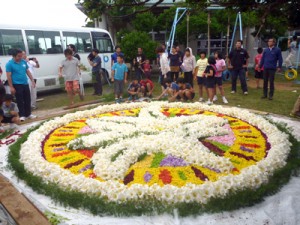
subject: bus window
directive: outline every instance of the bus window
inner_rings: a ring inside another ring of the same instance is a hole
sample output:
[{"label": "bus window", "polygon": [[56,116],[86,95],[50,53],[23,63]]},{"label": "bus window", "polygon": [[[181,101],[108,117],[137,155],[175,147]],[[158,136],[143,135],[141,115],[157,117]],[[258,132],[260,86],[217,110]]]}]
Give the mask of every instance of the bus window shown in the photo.
[{"label": "bus window", "polygon": [[97,32],[92,32],[93,43],[95,48],[97,48],[100,52],[101,53],[105,53],[112,52],[113,50],[112,42],[109,35],[105,33]]},{"label": "bus window", "polygon": [[59,32],[47,31],[25,30],[29,49],[29,54],[49,54],[62,53],[62,49]]},{"label": "bus window", "polygon": [[61,44],[60,33],[57,31],[44,31],[44,35],[46,43],[47,50],[47,54],[52,54],[63,53],[63,49]]},{"label": "bus window", "polygon": [[86,52],[90,52],[91,50],[91,41],[90,34],[88,33],[67,32],[63,32],[63,38],[65,47],[71,44],[75,45],[77,52],[81,53]]},{"label": "bus window", "polygon": [[0,55],[10,55],[8,54],[12,51],[11,50],[16,48],[24,50],[25,48],[24,41],[22,35],[21,30],[12,30],[0,29]]}]

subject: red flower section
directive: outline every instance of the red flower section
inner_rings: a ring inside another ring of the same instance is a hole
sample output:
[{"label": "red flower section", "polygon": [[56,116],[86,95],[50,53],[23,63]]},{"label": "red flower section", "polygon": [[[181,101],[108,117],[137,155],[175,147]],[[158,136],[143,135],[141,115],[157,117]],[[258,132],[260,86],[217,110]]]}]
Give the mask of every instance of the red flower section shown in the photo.
[{"label": "red flower section", "polygon": [[249,126],[236,126],[238,127],[234,127],[231,129],[240,130],[251,129],[251,127]]},{"label": "red flower section", "polygon": [[167,117],[171,116],[170,115],[170,113],[166,111],[162,113]]},{"label": "red flower section", "polygon": [[209,180],[207,176],[202,172],[198,169],[193,166],[191,167],[194,172],[196,177],[197,177],[201,180],[204,181]]},{"label": "red flower section", "polygon": [[95,173],[91,173],[89,176],[89,178],[92,178],[93,179],[97,177]]},{"label": "red flower section", "polygon": [[172,178],[171,173],[167,170],[165,169],[161,171],[159,176],[159,180],[160,178],[164,184],[170,184],[172,182]]},{"label": "red flower section", "polygon": [[95,152],[95,150],[77,150],[78,153],[79,151],[79,153],[84,155],[89,158],[93,158],[92,157]]},{"label": "red flower section", "polygon": [[240,143],[240,145],[245,147],[252,148],[260,148],[260,145],[254,144]]},{"label": "red flower section", "polygon": [[82,160],[79,160],[75,162],[67,164],[67,165],[63,168],[68,169],[74,166],[80,165],[84,160],[85,159],[80,159]]},{"label": "red flower section", "polygon": [[132,170],[129,174],[125,176],[124,181],[123,180],[124,185],[126,185],[133,181],[134,179],[134,170]]},{"label": "red flower section", "polygon": [[62,152],[53,154],[52,156],[53,158],[61,156],[66,155],[71,153],[71,151],[66,151],[68,152]]},{"label": "red flower section", "polygon": [[67,141],[66,143],[62,143],[54,144],[49,145],[49,147],[59,147],[67,145]]},{"label": "red flower section", "polygon": [[219,148],[211,143],[212,142],[205,141],[201,141],[201,143],[211,151],[217,155],[222,156],[224,156],[224,151],[223,151]]},{"label": "red flower section", "polygon": [[54,136],[60,137],[67,136],[74,136],[74,134],[70,133],[61,133],[57,134],[52,135]]},{"label": "red flower section", "polygon": [[243,154],[235,152],[231,152],[229,153],[235,156],[239,156],[238,157],[246,159],[247,161],[251,160],[257,162],[257,160],[256,160],[251,156],[247,156]]}]

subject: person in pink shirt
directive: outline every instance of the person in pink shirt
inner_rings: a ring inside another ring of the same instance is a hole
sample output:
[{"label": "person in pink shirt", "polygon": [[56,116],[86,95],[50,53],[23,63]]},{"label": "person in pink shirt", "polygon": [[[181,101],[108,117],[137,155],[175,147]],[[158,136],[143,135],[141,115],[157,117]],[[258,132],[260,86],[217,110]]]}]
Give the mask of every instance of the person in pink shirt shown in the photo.
[{"label": "person in pink shirt", "polygon": [[262,58],[263,49],[260,46],[257,50],[257,54],[254,59],[255,65],[255,75],[257,87],[258,90],[259,87],[259,81],[263,79],[263,68],[259,69],[260,62]]},{"label": "person in pink shirt", "polygon": [[216,64],[216,69],[217,69],[215,77],[215,84],[216,84],[214,88],[214,94],[213,101],[217,101],[218,100],[217,95],[217,91],[216,89],[217,85],[221,94],[222,98],[224,104],[228,104],[228,102],[225,96],[224,87],[223,89],[222,82],[222,74],[223,72],[226,68],[226,64],[221,53],[217,51],[214,55],[215,56]]}]

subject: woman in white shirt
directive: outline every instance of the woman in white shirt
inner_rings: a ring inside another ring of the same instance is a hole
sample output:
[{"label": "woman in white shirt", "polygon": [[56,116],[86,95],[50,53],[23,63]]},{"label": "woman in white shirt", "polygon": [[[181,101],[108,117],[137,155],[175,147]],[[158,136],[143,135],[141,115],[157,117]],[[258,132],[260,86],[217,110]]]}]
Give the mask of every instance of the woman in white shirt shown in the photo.
[{"label": "woman in white shirt", "polygon": [[185,55],[183,59],[183,63],[182,63],[181,67],[184,72],[184,79],[185,83],[189,83],[193,88],[193,75],[195,71],[196,64],[196,60],[195,57],[192,52],[192,49],[188,47],[185,51]]},{"label": "woman in white shirt", "polygon": [[165,79],[169,77],[170,77],[170,68],[167,53],[165,53],[165,51],[162,47],[158,47],[156,51],[157,51],[157,54],[159,54],[160,61],[160,67],[161,73],[160,82],[162,87],[162,91],[164,91],[165,87],[164,80]]}]

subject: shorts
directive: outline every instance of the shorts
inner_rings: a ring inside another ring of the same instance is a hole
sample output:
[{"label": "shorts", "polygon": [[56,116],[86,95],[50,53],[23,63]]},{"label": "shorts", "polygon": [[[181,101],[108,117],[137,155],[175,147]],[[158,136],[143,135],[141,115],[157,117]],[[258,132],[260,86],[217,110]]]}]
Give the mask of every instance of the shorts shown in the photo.
[{"label": "shorts", "polygon": [[197,76],[197,84],[200,85],[206,85],[206,77],[201,77]]},{"label": "shorts", "polygon": [[219,86],[222,86],[222,77],[215,77],[215,84]]},{"label": "shorts", "polygon": [[79,81],[77,80],[73,80],[75,81],[66,81],[65,84],[65,89],[67,92],[72,91],[78,91],[80,89],[79,86]]},{"label": "shorts", "polygon": [[[191,93],[191,99],[194,99],[195,95],[195,93]],[[184,92],[184,99],[187,100],[189,99],[187,97]]]},{"label": "shorts", "polygon": [[259,79],[263,79],[263,71],[260,71],[260,72],[256,70],[255,71],[255,78]]},{"label": "shorts", "polygon": [[3,116],[3,118],[1,122],[4,123],[14,123],[12,121],[14,117],[15,117],[17,116],[7,117]]},{"label": "shorts", "polygon": [[114,80],[114,90],[115,94],[123,94],[124,88],[124,80]]},{"label": "shorts", "polygon": [[214,77],[210,77],[212,78],[207,78],[206,81],[206,87],[209,88],[214,88],[215,86],[215,81]]}]

